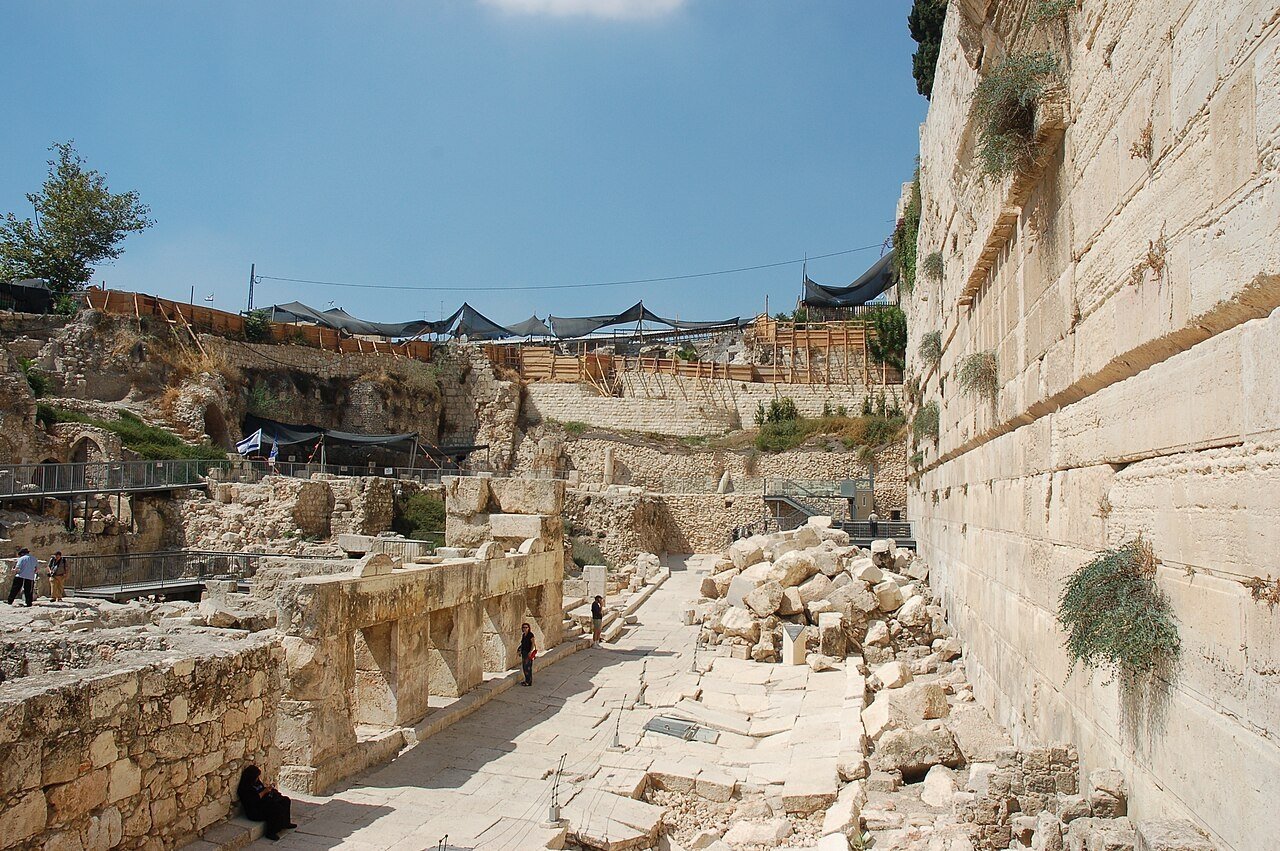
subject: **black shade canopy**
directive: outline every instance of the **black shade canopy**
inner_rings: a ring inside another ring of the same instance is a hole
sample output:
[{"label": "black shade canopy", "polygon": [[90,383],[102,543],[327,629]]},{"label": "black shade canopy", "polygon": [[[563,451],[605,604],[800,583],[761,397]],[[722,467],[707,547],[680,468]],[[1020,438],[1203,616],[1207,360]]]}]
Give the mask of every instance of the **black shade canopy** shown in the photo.
[{"label": "black shade canopy", "polygon": [[875,298],[893,286],[896,281],[894,262],[895,253],[891,250],[850,285],[843,287],[824,286],[813,281],[805,273],[804,278],[804,295],[801,302],[802,306],[813,307],[849,307],[863,305]]}]

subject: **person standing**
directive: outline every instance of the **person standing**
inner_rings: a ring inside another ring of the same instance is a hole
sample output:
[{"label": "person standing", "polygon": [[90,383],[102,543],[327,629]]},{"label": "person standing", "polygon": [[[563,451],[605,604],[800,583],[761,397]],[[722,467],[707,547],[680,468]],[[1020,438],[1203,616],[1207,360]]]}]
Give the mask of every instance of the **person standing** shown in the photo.
[{"label": "person standing", "polygon": [[264,834],[267,839],[274,841],[279,839],[279,830],[298,827],[291,820],[291,799],[283,795],[274,787],[268,787],[261,778],[261,770],[255,765],[249,765],[242,772],[237,791],[247,819],[264,822]]},{"label": "person standing", "polygon": [[15,573],[8,598],[8,602],[11,606],[20,591],[24,594],[27,607],[32,607],[34,600],[35,581],[37,575],[38,563],[37,559],[31,555],[27,548],[23,547],[17,550],[17,559],[15,567]]},{"label": "person standing", "polygon": [[65,583],[68,573],[68,563],[66,558],[59,549],[50,560],[48,566],[50,581],[51,599],[56,602],[64,599]]},{"label": "person standing", "polygon": [[537,652],[533,635],[530,624],[526,622],[521,625],[522,633],[519,650],[524,681],[522,685],[532,686],[533,664]]},{"label": "person standing", "polygon": [[601,642],[603,615],[603,597],[598,595],[593,600],[591,609],[592,615],[592,646]]}]

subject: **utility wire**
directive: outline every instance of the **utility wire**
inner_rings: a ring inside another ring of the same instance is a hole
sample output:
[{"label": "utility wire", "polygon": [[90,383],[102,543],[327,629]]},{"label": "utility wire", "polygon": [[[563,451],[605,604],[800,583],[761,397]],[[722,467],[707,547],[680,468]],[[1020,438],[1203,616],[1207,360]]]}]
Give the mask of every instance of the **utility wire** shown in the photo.
[{"label": "utility wire", "polygon": [[504,286],[478,285],[425,286],[417,285],[378,284],[328,281],[261,275],[255,276],[259,280],[268,280],[345,288],[420,291],[524,291],[598,288],[653,283],[673,282],[760,270],[846,255],[858,252],[882,248],[884,243],[877,244],[824,254],[763,264],[706,272],[641,279],[619,280],[569,284]]}]

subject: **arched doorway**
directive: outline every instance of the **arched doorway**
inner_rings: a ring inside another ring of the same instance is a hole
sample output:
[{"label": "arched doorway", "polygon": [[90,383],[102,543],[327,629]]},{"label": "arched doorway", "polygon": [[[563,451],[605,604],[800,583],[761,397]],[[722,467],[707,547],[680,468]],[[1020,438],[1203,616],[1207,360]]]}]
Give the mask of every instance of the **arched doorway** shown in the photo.
[{"label": "arched doorway", "polygon": [[212,444],[224,449],[231,449],[231,444],[225,416],[217,405],[211,404],[205,408],[203,420],[205,433]]}]

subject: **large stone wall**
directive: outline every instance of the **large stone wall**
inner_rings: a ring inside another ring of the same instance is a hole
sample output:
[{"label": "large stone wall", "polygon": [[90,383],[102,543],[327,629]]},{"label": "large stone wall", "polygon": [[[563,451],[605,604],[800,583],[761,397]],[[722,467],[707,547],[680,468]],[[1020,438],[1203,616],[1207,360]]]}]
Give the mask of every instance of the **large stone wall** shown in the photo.
[{"label": "large stone wall", "polygon": [[[964,639],[976,694],[1018,740],[1074,741],[1085,770],[1120,767],[1130,779],[1132,813],[1190,815],[1226,849],[1263,848],[1280,830],[1280,814],[1269,800],[1280,770],[1280,612],[1252,600],[1242,581],[1275,572],[1280,510],[1280,379],[1274,354],[1280,343],[1280,97],[1280,17],[1273,2],[1085,3],[1062,24],[1028,24],[1026,1],[952,3],[928,118],[921,132],[922,221],[919,256],[942,251],[945,275],[940,283],[922,277],[909,301],[909,370],[922,377],[922,397],[941,404],[941,440],[924,446],[925,468],[908,502],[922,553]],[[1054,614],[1065,577],[1100,551],[1140,534],[1148,538],[1162,562],[1157,581],[1172,602],[1183,645],[1176,678],[1139,695],[1069,667]],[[1006,54],[1049,48],[1064,58],[1066,129],[1029,173],[1000,182],[978,179],[967,103],[975,85]],[[994,403],[962,394],[956,375],[961,359],[984,350],[996,353],[1000,387]],[[940,331],[944,357],[936,370],[916,357],[921,336]]]},{"label": "large stone wall", "polygon": [[[868,393],[861,385],[777,385],[736,382],[723,379],[694,379],[677,376],[624,373],[620,378],[621,395],[603,396],[587,383],[533,382],[526,387],[532,415],[548,421],[580,422],[597,428],[683,437],[717,435],[752,424],[759,406],[784,397],[792,399],[803,416],[817,416],[844,407],[851,415],[859,412]],[[882,391],[890,404],[899,397],[900,387],[874,387],[869,393],[875,400]]]},{"label": "large stone wall", "polygon": [[240,770],[253,762],[273,777],[277,766],[275,736],[281,652],[274,640],[250,638],[215,646],[206,640],[201,648],[177,645],[169,651],[120,653],[109,670],[89,674],[73,669],[19,679],[6,685],[0,707],[0,848],[12,850],[176,848],[231,813]]}]

